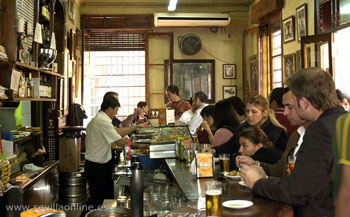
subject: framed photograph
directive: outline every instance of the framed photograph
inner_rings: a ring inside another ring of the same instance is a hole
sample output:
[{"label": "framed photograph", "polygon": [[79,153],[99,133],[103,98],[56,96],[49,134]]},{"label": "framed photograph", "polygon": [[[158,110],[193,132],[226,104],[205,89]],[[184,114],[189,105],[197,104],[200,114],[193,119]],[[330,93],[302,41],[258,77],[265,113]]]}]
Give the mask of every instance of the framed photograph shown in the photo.
[{"label": "framed photograph", "polygon": [[290,42],[295,40],[295,29],[294,20],[294,16],[291,16],[283,20],[282,24],[283,32],[283,42],[286,43]]},{"label": "framed photograph", "polygon": [[75,13],[74,8],[74,1],[76,0],[68,0],[68,8],[69,18],[74,24],[74,17]]},{"label": "framed photograph", "polygon": [[308,5],[304,4],[302,5],[296,9],[296,18],[297,30],[297,34],[298,42],[300,42],[301,37],[306,36],[308,35],[308,31],[307,12],[307,6]]},{"label": "framed photograph", "polygon": [[285,83],[289,76],[290,76],[295,73],[296,68],[295,67],[295,53],[291,54],[289,54],[284,56],[283,59],[283,82]]},{"label": "framed photograph", "polygon": [[233,85],[234,86],[223,86],[223,99],[226,99],[233,96],[237,96],[237,86]]},{"label": "framed photograph", "polygon": [[[208,98],[207,103],[215,103],[215,60],[207,59],[186,59],[182,60],[173,60],[173,72],[171,73],[168,66],[165,65],[164,70],[164,88],[171,84],[178,86],[180,91],[179,94],[180,98],[188,100],[196,93],[200,91],[206,94]],[[166,104],[168,101],[167,96],[165,96],[164,101]],[[169,63],[169,60],[165,60],[165,64]]]},{"label": "framed photograph", "polygon": [[223,64],[223,79],[236,79],[236,64]]}]

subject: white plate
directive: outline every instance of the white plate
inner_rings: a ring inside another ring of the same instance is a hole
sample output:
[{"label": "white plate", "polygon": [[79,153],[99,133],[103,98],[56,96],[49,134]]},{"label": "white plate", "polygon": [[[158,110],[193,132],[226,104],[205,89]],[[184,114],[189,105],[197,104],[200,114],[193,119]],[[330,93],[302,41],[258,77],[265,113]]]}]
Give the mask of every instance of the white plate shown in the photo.
[{"label": "white plate", "polygon": [[253,202],[246,200],[231,200],[227,201],[224,201],[222,205],[227,208],[238,209],[246,208],[252,206],[253,204]]},{"label": "white plate", "polygon": [[225,177],[232,179],[241,179],[241,176],[235,176],[225,175]]},{"label": "white plate", "polygon": [[248,185],[241,180],[239,183],[239,184],[243,186],[248,187]]}]

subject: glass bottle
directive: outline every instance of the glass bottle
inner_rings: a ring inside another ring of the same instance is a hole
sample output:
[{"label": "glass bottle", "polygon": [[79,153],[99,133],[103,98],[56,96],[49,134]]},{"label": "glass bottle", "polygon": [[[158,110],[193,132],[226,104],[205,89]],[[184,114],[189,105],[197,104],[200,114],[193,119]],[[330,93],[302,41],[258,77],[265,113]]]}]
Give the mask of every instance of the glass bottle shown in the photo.
[{"label": "glass bottle", "polygon": [[180,140],[178,143],[178,160],[181,161],[185,161],[184,155],[184,151],[185,149],[183,140]]}]

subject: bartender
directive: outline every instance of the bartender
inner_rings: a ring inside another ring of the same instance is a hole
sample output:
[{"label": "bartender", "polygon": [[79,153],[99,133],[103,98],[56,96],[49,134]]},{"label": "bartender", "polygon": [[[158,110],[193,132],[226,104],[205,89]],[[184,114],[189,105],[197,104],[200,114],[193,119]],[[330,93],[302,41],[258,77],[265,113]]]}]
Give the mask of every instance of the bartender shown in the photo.
[{"label": "bartender", "polygon": [[[85,172],[90,188],[90,197],[87,203],[87,207],[93,206],[94,209],[97,209],[99,205],[102,205],[104,199],[113,199],[113,182],[111,176],[114,169],[114,164],[112,157],[111,149],[119,147],[124,147],[128,142],[127,140],[122,138],[117,132],[112,123],[112,119],[117,115],[118,110],[120,107],[119,101],[113,96],[109,96],[104,99],[101,105],[101,109],[93,119],[89,123],[87,126],[86,133]],[[88,210],[83,210],[82,216],[84,216]]]}]

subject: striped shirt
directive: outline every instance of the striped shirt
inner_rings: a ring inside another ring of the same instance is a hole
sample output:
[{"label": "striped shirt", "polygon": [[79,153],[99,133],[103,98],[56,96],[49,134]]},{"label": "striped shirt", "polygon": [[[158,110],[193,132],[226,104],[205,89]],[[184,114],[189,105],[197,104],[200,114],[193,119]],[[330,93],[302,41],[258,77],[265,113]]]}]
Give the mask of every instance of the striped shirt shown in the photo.
[{"label": "striped shirt", "polygon": [[335,193],[337,194],[340,186],[341,176],[341,166],[344,165],[350,166],[350,113],[347,113],[339,118],[337,121],[335,135],[333,139],[333,144],[334,162],[334,166],[333,181]]}]

